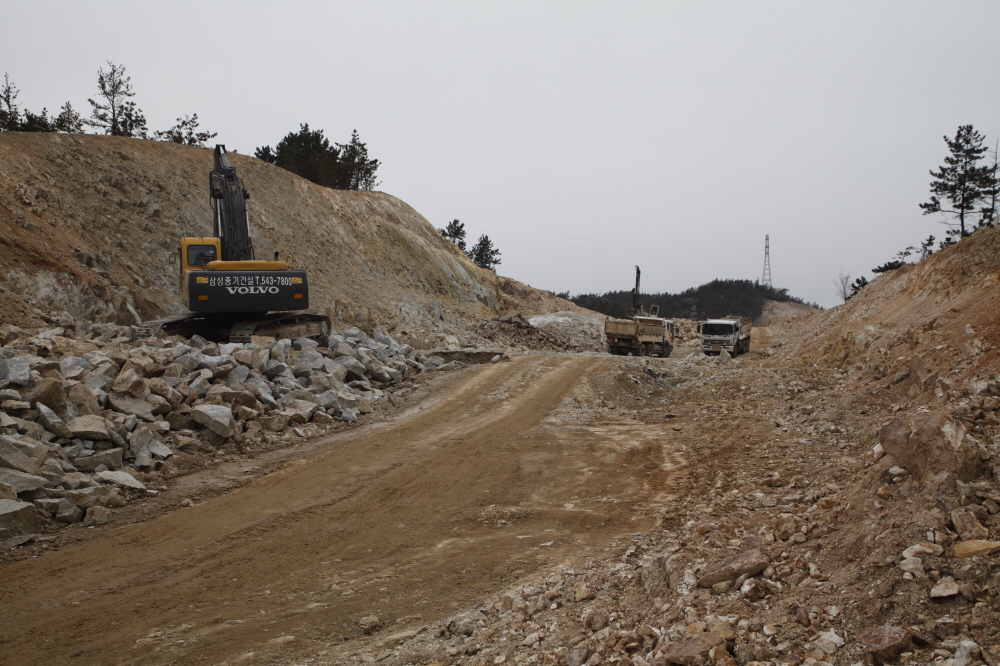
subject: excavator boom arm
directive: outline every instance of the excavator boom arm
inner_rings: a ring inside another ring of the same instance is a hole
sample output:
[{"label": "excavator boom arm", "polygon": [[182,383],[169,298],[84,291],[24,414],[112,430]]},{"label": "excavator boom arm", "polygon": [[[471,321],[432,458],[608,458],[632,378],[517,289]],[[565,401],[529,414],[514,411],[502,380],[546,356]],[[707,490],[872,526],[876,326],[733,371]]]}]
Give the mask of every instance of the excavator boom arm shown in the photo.
[{"label": "excavator boom arm", "polygon": [[242,182],[229,162],[227,153],[224,145],[216,145],[214,152],[214,168],[210,173],[210,187],[214,232],[221,242],[221,261],[251,261],[255,259],[250,232],[248,211],[246,202],[249,195]]}]

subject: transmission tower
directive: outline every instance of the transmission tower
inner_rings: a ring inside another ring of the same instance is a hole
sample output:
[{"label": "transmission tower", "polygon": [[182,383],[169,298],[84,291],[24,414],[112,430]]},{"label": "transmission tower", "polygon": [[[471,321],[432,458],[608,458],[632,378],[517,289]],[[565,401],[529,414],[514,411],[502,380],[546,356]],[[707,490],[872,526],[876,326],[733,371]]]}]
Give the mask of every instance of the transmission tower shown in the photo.
[{"label": "transmission tower", "polygon": [[765,252],[763,272],[762,280],[762,284],[770,289],[773,288],[770,262],[769,249],[769,235],[765,235]]}]

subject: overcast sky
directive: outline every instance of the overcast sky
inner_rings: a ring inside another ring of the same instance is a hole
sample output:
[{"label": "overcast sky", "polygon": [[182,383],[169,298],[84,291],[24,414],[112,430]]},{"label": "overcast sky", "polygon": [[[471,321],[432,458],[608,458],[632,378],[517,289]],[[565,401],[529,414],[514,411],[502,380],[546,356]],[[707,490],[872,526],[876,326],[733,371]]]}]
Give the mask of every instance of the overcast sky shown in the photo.
[{"label": "overcast sky", "polygon": [[765,235],[770,234],[773,283],[806,300],[834,306],[833,280],[841,270],[856,278],[931,234],[943,239],[945,227],[917,207],[929,198],[929,170],[939,167],[948,151],[941,137],[971,123],[993,144],[1000,135],[1000,86],[997,79],[1000,3],[963,1],[831,2],[429,2],[50,2],[5,0],[0,65],[19,89],[22,108],[58,110],[67,100],[87,114],[98,71],[108,60],[125,65],[151,129],[167,129],[178,116],[195,113],[217,141],[243,153],[277,141],[304,122],[345,144],[354,128],[381,164],[379,189],[405,200],[438,228],[455,218],[465,223],[471,242],[486,232],[503,254],[498,273],[553,291],[600,292],[632,287],[635,263],[643,269],[643,292],[680,291],[716,278],[761,278]]}]

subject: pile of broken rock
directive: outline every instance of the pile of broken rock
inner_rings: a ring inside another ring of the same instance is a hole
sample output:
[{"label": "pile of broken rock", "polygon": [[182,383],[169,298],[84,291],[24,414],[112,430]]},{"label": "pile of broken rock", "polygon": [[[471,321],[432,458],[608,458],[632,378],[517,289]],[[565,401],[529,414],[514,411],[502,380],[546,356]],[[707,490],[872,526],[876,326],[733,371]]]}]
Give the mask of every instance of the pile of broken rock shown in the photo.
[{"label": "pile of broken rock", "polygon": [[84,331],[69,329],[26,331],[8,325],[0,329],[0,547],[22,544],[41,531],[42,516],[66,523],[102,524],[111,519],[111,507],[123,506],[128,497],[155,493],[134,476],[158,467],[178,449],[209,451],[230,441],[237,447],[310,422],[326,426],[338,421],[354,422],[386,395],[386,389],[415,372],[452,369],[463,363],[422,354],[376,329],[371,337],[357,327],[329,336],[324,347],[312,339],[255,338],[251,343],[216,344],[199,337],[136,340],[131,328],[97,324]]}]

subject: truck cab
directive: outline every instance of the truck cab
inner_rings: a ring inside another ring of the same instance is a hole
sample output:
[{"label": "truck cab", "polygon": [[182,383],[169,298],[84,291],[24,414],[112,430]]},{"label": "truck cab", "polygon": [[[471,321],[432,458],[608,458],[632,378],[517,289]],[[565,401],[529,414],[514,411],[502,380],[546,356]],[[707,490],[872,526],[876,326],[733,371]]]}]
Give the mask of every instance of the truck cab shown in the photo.
[{"label": "truck cab", "polygon": [[699,324],[699,329],[702,339],[702,350],[707,354],[717,354],[724,350],[734,356],[749,351],[751,322],[747,317],[733,317],[722,319],[711,319]]}]

